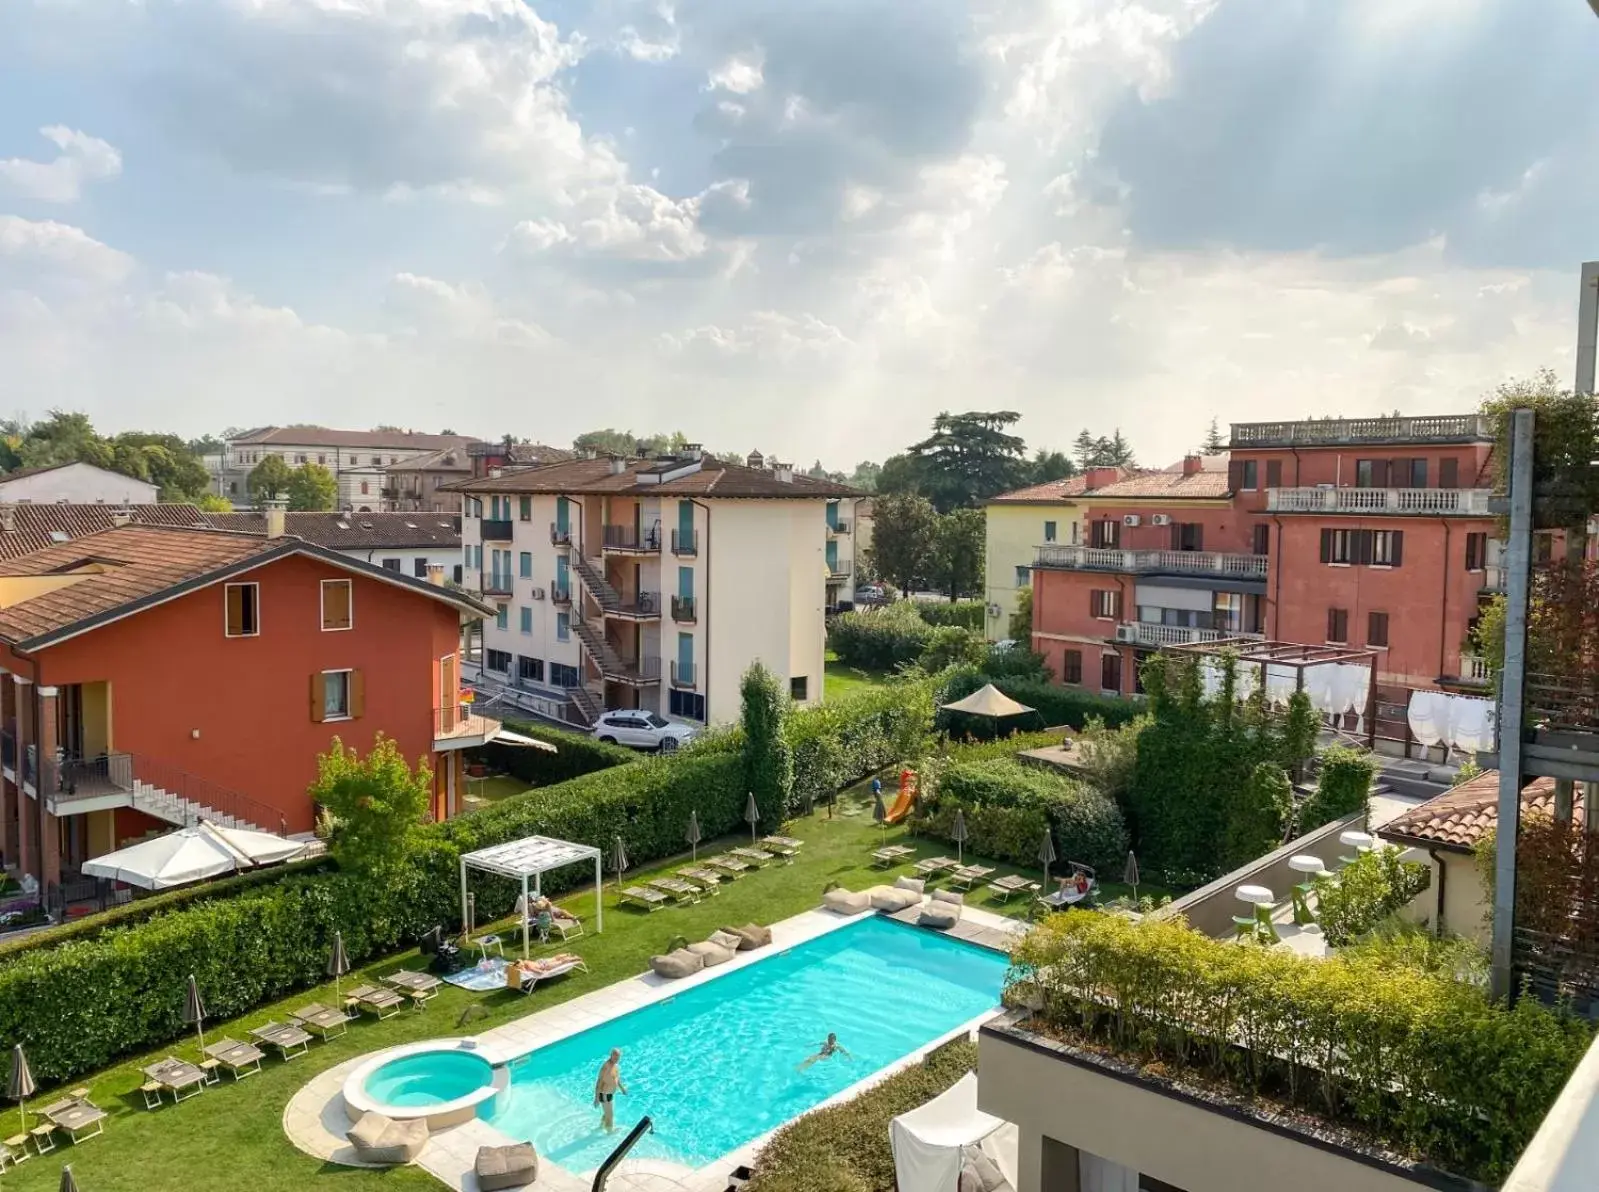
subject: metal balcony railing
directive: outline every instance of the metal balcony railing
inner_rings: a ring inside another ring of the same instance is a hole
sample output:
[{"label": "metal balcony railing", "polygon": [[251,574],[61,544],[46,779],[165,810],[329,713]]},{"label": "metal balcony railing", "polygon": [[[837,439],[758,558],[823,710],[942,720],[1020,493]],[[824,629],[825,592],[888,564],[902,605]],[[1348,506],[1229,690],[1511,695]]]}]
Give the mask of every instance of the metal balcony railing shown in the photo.
[{"label": "metal balcony railing", "polygon": [[696,666],[691,662],[687,663],[672,661],[670,669],[670,681],[673,688],[694,689],[696,685]]},{"label": "metal balcony railing", "polygon": [[1044,544],[1036,548],[1035,566],[1045,568],[1130,573],[1216,575],[1230,578],[1261,579],[1266,578],[1268,558],[1263,556],[1198,551],[1190,552],[1163,550],[1125,550],[1054,544]]},{"label": "metal balcony railing", "polygon": [[655,553],[661,549],[659,528],[652,528],[641,532],[629,526],[607,525],[603,531],[603,540],[604,548],[609,551],[623,551],[641,553]]},{"label": "metal balcony railing", "polygon": [[441,740],[453,737],[467,737],[488,734],[495,722],[475,711],[472,704],[455,704],[434,709],[434,740]]},{"label": "metal balcony railing", "polygon": [[75,799],[88,799],[135,791],[134,759],[130,753],[111,753],[88,759],[69,758],[47,761],[45,768],[45,789],[52,803],[70,802]]},{"label": "metal balcony railing", "polygon": [[698,552],[698,531],[692,531],[672,530],[671,535],[671,550],[674,555],[686,557],[696,556]]},{"label": "metal balcony railing", "polygon": [[615,616],[633,619],[654,619],[661,615],[662,606],[660,593],[656,592],[623,593],[620,600],[615,606],[607,606],[603,610],[607,616]]},{"label": "metal balcony railing", "polygon": [[554,522],[550,524],[550,540],[553,545],[559,547],[570,547],[572,539],[572,531],[570,525],[563,527]]},{"label": "metal balcony railing", "polygon": [[488,572],[482,576],[481,589],[484,594],[507,595],[511,594],[513,585],[513,575],[508,572]]},{"label": "metal balcony railing", "polygon": [[827,566],[829,575],[835,577],[847,577],[852,574],[852,560],[828,559]]},{"label": "metal balcony railing", "polygon": [[1469,415],[1351,419],[1328,419],[1280,422],[1239,423],[1231,425],[1231,447],[1236,448],[1309,445],[1436,443],[1492,441],[1493,434],[1489,419],[1480,415]]},{"label": "metal balcony railing", "polygon": [[480,536],[483,541],[512,541],[514,530],[513,522],[509,519],[481,519],[480,524]]},{"label": "metal balcony railing", "polygon": [[697,600],[691,596],[674,596],[671,600],[671,616],[673,621],[680,623],[693,623],[697,621]]},{"label": "metal balcony railing", "polygon": [[549,600],[556,605],[570,605],[572,601],[572,591],[569,583],[564,585],[552,584],[549,589]]},{"label": "metal balcony railing", "polygon": [[840,518],[828,522],[828,530],[830,534],[839,535],[848,535],[851,531],[851,525],[847,518]]},{"label": "metal balcony railing", "polygon": [[1279,513],[1381,514],[1438,516],[1442,515],[1489,516],[1490,489],[1396,489],[1333,487],[1301,487],[1268,489],[1267,511]]}]

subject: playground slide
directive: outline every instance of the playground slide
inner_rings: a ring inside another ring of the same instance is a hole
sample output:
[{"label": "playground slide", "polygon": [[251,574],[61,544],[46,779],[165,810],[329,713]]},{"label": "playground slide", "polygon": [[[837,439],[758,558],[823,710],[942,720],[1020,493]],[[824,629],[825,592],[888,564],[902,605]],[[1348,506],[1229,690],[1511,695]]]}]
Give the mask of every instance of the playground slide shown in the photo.
[{"label": "playground slide", "polygon": [[914,791],[901,790],[893,804],[887,810],[885,821],[889,825],[896,824],[905,818],[910,812],[914,803]]}]

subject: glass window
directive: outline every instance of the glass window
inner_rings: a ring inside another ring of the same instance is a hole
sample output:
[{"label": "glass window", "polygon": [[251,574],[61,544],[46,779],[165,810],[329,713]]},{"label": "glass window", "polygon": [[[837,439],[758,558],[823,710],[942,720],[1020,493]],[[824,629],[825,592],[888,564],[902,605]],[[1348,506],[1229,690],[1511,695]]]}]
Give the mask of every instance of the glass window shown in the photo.
[{"label": "glass window", "polygon": [[557,614],[557,621],[556,625],[557,633],[557,639],[561,641],[566,641],[570,639],[570,614],[566,612],[562,612]]},{"label": "glass window", "polygon": [[397,557],[389,557],[383,559],[381,562],[383,569],[397,573],[402,570],[402,560]]},{"label": "glass window", "polygon": [[419,557],[413,561],[413,574],[415,578],[426,578],[428,571],[428,559]]},{"label": "glass window", "polygon": [[806,676],[794,676],[790,682],[790,698],[798,702],[807,700],[808,680]]},{"label": "glass window", "polygon": [[507,629],[508,625],[508,606],[504,605],[500,605],[497,610],[496,615],[496,624],[498,629],[503,630]]},{"label": "glass window", "polygon": [[520,617],[520,632],[524,634],[532,634],[532,608],[527,606],[522,606],[519,611]]},{"label": "glass window", "polygon": [[1026,565],[1017,565],[1015,569],[1015,581],[1017,587],[1026,587],[1030,585],[1031,581],[1031,568]]},{"label": "glass window", "polygon": [[225,585],[225,635],[229,637],[257,636],[260,632],[259,607],[259,585],[254,583],[239,583]]},{"label": "glass window", "polygon": [[1082,684],[1082,651],[1074,649],[1064,651],[1064,669],[1063,682],[1067,684],[1078,685]]},{"label": "glass window", "polygon": [[520,520],[525,522],[531,520],[532,512],[532,498],[529,496],[522,496],[519,500],[519,516]]},{"label": "glass window", "polygon": [[349,718],[350,714],[350,682],[351,672],[347,671],[323,672],[323,721]]},{"label": "glass window", "polygon": [[1242,462],[1242,487],[1247,490],[1253,490],[1258,488],[1258,460],[1247,460]]},{"label": "glass window", "polygon": [[1055,542],[1057,535],[1057,523],[1051,520],[1044,522],[1044,542]]},{"label": "glass window", "polygon": [[531,579],[533,574],[533,565],[531,552],[520,552],[519,561],[519,573],[521,578],[527,579]]}]

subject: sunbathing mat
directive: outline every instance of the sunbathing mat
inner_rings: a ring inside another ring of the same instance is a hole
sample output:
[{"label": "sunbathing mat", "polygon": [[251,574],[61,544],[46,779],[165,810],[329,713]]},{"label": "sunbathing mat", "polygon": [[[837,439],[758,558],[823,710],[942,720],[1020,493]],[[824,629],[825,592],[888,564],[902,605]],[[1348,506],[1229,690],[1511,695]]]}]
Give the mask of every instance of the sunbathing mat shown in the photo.
[{"label": "sunbathing mat", "polygon": [[445,982],[475,992],[489,992],[505,987],[506,980],[505,973],[507,962],[499,958],[488,958],[471,967],[443,976]]}]

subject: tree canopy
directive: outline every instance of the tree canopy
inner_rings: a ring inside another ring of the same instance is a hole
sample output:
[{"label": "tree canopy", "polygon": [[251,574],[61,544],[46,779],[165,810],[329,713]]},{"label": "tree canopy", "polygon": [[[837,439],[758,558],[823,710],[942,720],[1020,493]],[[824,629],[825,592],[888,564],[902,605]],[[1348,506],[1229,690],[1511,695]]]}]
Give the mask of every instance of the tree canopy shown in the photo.
[{"label": "tree canopy", "polygon": [[83,462],[157,485],[160,500],[193,500],[209,490],[209,475],[191,445],[175,435],[131,431],[108,437],[99,435],[86,414],[52,409],[45,420],[10,419],[0,422],[0,467],[7,470]]},{"label": "tree canopy", "polygon": [[939,516],[929,499],[916,493],[882,493],[874,500],[874,525],[870,550],[872,565],[877,573],[903,591],[913,590],[930,572],[936,546]]},{"label": "tree canopy", "polygon": [[1026,483],[1029,478],[1025,441],[1009,431],[1021,418],[1015,411],[973,411],[959,414],[941,413],[934,419],[931,436],[911,446],[908,454],[920,464],[924,491],[942,513],[956,508],[977,506],[987,498]]},{"label": "tree canopy", "polygon": [[414,770],[406,762],[394,741],[380,733],[365,759],[335,736],[328,753],[318,756],[318,777],[308,790],[309,797],[326,808],[334,823],[329,849],[341,865],[365,872],[379,872],[393,868],[405,860],[413,835],[421,825],[431,800],[432,773],[421,759]]},{"label": "tree canopy", "polygon": [[328,511],[336,508],[338,500],[337,482],[332,472],[324,466],[308,463],[294,469],[285,487],[289,509],[297,511]]},{"label": "tree canopy", "polygon": [[289,486],[294,477],[294,471],[287,462],[277,455],[269,454],[251,470],[247,478],[247,488],[253,500],[258,503],[286,498]]}]

